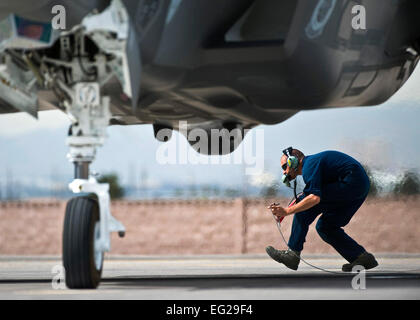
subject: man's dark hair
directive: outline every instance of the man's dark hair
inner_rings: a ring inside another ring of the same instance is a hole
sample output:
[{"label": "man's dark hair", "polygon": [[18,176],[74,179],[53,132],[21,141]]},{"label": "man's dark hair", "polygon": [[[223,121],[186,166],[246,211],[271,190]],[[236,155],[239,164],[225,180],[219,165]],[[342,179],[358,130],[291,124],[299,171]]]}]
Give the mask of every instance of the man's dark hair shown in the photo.
[{"label": "man's dark hair", "polygon": [[291,153],[291,155],[296,156],[300,161],[304,156],[304,155],[301,151],[297,149],[293,149]]}]

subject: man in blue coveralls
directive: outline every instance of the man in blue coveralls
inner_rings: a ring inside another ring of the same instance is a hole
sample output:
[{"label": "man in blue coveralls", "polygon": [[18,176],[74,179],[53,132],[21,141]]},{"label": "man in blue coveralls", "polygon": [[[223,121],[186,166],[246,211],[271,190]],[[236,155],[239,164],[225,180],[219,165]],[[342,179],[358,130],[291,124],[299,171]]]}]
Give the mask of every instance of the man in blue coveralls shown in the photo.
[{"label": "man in blue coveralls", "polygon": [[301,174],[306,185],[302,194],[299,198],[299,202],[287,209],[275,204],[268,207],[277,218],[294,214],[292,228],[287,250],[277,250],[271,246],[266,247],[267,254],[276,261],[284,264],[293,270],[297,270],[300,260],[300,256],[310,224],[322,213],[316,225],[316,230],[323,240],[335,248],[335,250],[350,263],[343,265],[342,270],[346,272],[352,271],[353,266],[359,265],[367,269],[375,268],[378,264],[373,255],[369,253],[360,245],[343,231],[342,227],[348,224],[353,216],[365,200],[369,191],[370,183],[368,176],[360,163],[348,155],[337,151],[326,151],[312,155],[305,156],[301,151],[291,148],[284,149],[281,164],[283,171],[283,181],[287,184]]}]

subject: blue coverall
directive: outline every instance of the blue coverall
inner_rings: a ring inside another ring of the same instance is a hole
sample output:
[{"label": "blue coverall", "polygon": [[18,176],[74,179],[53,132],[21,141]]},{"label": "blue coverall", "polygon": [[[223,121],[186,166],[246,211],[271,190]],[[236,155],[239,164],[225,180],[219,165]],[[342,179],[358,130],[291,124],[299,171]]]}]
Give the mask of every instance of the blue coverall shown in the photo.
[{"label": "blue coverall", "polygon": [[343,227],[348,224],[355,213],[366,199],[370,186],[370,181],[363,167],[358,161],[343,153],[336,151],[326,151],[316,154],[303,157],[302,175],[305,185],[301,199],[310,194],[320,196],[320,202],[312,208],[294,215],[291,233],[288,244],[290,248],[296,251],[302,251],[309,226],[321,212],[322,214],[316,225],[316,230],[323,240],[335,248],[338,253],[351,263],[361,254],[365,252],[364,248],[344,232]]}]

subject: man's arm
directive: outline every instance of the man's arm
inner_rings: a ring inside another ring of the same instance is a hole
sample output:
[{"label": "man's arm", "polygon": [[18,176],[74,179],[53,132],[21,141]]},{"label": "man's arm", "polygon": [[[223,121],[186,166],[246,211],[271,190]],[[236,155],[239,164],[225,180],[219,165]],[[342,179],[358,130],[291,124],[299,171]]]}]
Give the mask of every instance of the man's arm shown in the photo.
[{"label": "man's arm", "polygon": [[316,195],[312,194],[310,194],[298,203],[290,207],[286,208],[287,214],[287,215],[291,215],[300,212],[307,210],[318,204],[320,201],[320,197]]},{"label": "man's arm", "polygon": [[298,203],[290,207],[286,208],[284,208],[279,205],[272,205],[267,208],[271,210],[273,215],[277,216],[278,217],[282,217],[304,211],[316,205],[320,202],[320,197],[316,195],[312,194],[310,194]]}]

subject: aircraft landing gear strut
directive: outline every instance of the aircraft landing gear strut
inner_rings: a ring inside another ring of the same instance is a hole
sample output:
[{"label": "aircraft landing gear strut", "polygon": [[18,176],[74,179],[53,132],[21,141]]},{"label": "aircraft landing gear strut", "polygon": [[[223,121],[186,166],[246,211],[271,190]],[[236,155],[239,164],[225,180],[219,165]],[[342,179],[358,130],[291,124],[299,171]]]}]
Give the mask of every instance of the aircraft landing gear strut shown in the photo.
[{"label": "aircraft landing gear strut", "polygon": [[77,83],[71,93],[73,97],[72,102],[66,105],[67,112],[72,119],[73,123],[69,131],[69,135],[66,141],[70,149],[67,156],[75,167],[75,178],[68,186],[73,193],[88,193],[96,195],[97,200],[90,196],[74,197],[67,203],[65,217],[63,235],[63,264],[65,271],[65,280],[68,288],[96,288],[100,282],[103,265],[104,253],[111,250],[110,232],[117,231],[120,237],[125,236],[125,227],[111,215],[110,206],[109,183],[98,183],[94,176],[89,175],[89,165],[95,159],[96,148],[102,145],[106,137],[106,128],[110,120],[109,103],[109,98],[100,96],[99,84],[94,82]]}]

